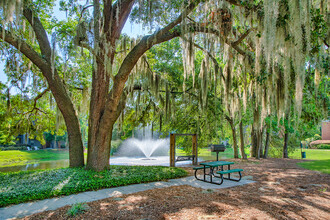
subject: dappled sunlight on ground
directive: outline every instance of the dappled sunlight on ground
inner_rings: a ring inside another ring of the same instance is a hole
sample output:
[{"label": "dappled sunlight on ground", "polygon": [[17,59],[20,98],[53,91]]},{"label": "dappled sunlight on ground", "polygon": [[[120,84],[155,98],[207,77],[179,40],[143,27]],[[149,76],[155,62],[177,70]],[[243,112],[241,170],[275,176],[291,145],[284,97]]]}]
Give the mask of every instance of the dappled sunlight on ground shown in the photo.
[{"label": "dappled sunlight on ground", "polygon": [[[91,208],[87,212],[76,217],[74,219],[172,219],[180,220],[183,219],[192,219],[196,220],[205,219],[314,219],[330,219],[329,205],[330,203],[330,175],[303,169],[298,167],[295,160],[283,159],[271,159],[267,160],[261,160],[255,164],[253,159],[249,162],[242,162],[234,159],[236,167],[244,167],[244,171],[243,176],[252,176],[255,183],[230,188],[222,189],[206,190],[186,185],[180,186],[175,186],[159,189],[154,189],[132,194],[122,195],[116,197],[88,203]],[[27,217],[24,219],[67,219],[66,212],[70,206],[66,206],[57,210],[50,217],[49,215],[52,211],[42,213]],[[188,170],[192,168],[184,168]]]},{"label": "dappled sunlight on ground", "polygon": [[67,184],[68,184],[69,180],[70,182],[71,176],[68,177],[68,178],[58,184],[59,185],[54,186],[53,190],[51,191],[61,191],[63,187]]}]

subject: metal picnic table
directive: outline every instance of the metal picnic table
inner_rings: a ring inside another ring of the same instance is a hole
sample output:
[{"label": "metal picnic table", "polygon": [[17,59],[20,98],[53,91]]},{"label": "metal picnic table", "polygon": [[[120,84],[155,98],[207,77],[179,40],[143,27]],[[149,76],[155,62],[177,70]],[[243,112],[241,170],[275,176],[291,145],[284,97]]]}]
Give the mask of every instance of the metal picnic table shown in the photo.
[{"label": "metal picnic table", "polygon": [[[203,166],[204,167],[194,167],[195,173],[195,179],[214,184],[218,184],[218,185],[222,184],[224,179],[230,180],[233,181],[240,181],[241,178],[241,171],[243,171],[243,169],[230,169],[230,165],[234,164],[234,162],[222,161],[213,161],[211,162],[203,162],[199,164]],[[236,172],[238,172],[240,177],[239,179],[236,179],[230,178],[230,174]],[[202,169],[203,171],[203,179],[198,178],[197,175],[197,171]],[[216,182],[213,181],[213,177],[221,179],[220,183]],[[210,180],[206,180],[206,176],[210,176]],[[224,170],[224,166],[228,165],[227,170]],[[227,174],[229,174],[227,178],[222,175]],[[215,171],[218,170],[218,167],[220,167],[220,171]],[[209,171],[207,174],[207,169],[209,169]],[[218,174],[220,175],[215,175]]]}]

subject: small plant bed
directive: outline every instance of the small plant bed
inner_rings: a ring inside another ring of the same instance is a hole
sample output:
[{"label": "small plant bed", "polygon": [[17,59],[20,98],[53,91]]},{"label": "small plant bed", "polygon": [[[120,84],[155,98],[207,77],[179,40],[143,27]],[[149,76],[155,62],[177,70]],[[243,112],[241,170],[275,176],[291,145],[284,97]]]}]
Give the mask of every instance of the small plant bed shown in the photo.
[{"label": "small plant bed", "polygon": [[67,211],[67,215],[71,217],[74,217],[82,213],[83,213],[89,209],[89,206],[87,204],[83,203],[79,203],[72,205],[72,207]]},{"label": "small plant bed", "polygon": [[15,173],[0,173],[0,207],[6,206],[10,204],[17,204],[33,200],[37,200],[49,198],[61,195],[68,195],[80,192],[127,185],[164,180],[186,176],[187,172],[183,169],[157,166],[112,166],[109,170],[101,172],[97,172],[80,168],[66,168],[49,170],[27,171],[23,171]]}]

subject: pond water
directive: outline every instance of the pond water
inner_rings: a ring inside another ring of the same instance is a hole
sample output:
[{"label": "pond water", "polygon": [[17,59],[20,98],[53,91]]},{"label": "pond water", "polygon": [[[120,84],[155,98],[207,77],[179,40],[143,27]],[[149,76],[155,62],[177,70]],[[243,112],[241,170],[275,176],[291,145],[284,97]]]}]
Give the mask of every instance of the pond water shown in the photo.
[{"label": "pond water", "polygon": [[54,161],[47,161],[33,164],[29,164],[16,166],[4,167],[0,167],[0,172],[13,172],[22,171],[33,170],[37,170],[42,169],[40,170],[49,169],[53,169],[57,168],[68,167],[69,165],[69,160],[58,160]]},{"label": "pond water", "polygon": [[[165,166],[169,166],[169,156],[159,156],[157,157],[152,157],[148,158],[142,157],[111,157],[110,160],[111,165],[140,165],[151,166],[156,165]],[[32,170],[38,170],[51,169],[69,167],[69,160],[58,160],[56,161],[48,161],[32,164],[22,165],[18,166],[4,167],[0,167],[0,172],[12,172]],[[198,157],[198,161],[211,160],[216,160],[215,156],[209,155],[211,156],[206,156]],[[176,162],[176,166],[183,166],[191,164],[191,161],[179,161],[181,162]],[[219,155],[219,159],[226,159],[226,157]]]}]

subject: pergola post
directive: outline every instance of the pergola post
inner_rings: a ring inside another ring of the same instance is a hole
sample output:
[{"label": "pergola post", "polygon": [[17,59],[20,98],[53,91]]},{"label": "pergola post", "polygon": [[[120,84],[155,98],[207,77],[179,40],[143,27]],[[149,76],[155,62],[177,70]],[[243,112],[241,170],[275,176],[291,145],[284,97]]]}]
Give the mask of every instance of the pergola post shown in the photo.
[{"label": "pergola post", "polygon": [[170,134],[170,167],[175,167],[175,134]]},{"label": "pergola post", "polygon": [[193,165],[197,165],[198,154],[197,141],[197,134],[194,134],[192,137],[192,152],[194,156],[195,156],[193,161]]}]

